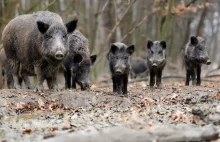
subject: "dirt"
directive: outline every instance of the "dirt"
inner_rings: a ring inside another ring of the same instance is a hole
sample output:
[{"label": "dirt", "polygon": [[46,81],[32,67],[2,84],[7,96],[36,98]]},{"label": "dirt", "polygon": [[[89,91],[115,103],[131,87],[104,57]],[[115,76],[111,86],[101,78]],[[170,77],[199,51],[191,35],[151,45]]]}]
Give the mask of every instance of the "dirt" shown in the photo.
[{"label": "dirt", "polygon": [[121,141],[125,140],[124,136],[131,141],[147,141],[146,138],[150,141],[209,141],[218,139],[220,132],[220,96],[219,89],[220,83],[214,82],[202,82],[202,86],[184,86],[184,82],[182,81],[165,81],[163,88],[149,88],[146,82],[140,82],[129,84],[128,89],[128,95],[124,96],[120,96],[113,93],[111,84],[94,84],[89,92],[77,90],[62,90],[58,92],[47,90],[43,93],[37,93],[32,90],[14,90],[2,89],[0,92],[0,140],[13,141],[60,141],[65,139],[67,141],[75,140],[82,141],[102,141],[109,137],[108,141],[112,141],[116,140]]}]

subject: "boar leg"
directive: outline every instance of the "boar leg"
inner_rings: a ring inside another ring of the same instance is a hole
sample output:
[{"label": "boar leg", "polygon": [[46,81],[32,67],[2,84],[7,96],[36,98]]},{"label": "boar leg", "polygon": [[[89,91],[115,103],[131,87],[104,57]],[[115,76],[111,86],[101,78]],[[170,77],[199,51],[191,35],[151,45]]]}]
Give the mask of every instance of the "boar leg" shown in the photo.
[{"label": "boar leg", "polygon": [[71,70],[70,69],[66,69],[65,74],[64,72],[65,78],[65,85],[66,89],[70,89],[71,83]]},{"label": "boar leg", "polygon": [[26,74],[27,75],[23,75],[23,77],[22,77],[24,81],[25,85],[27,89],[32,89],[30,81],[28,75]]},{"label": "boar leg", "polygon": [[150,70],[150,85],[149,83],[150,87],[153,87],[155,83],[155,71],[154,70]]},{"label": "boar leg", "polygon": [[123,91],[122,89],[123,93],[123,94],[127,94],[127,90],[128,78],[128,74],[125,74],[123,77]]},{"label": "boar leg", "polygon": [[8,89],[12,89],[13,87],[13,75],[11,71],[11,69],[6,69],[6,73],[7,85]]},{"label": "boar leg", "polygon": [[190,70],[187,69],[186,72],[186,78],[185,85],[188,86],[189,86],[190,76]]},{"label": "boar leg", "polygon": [[55,91],[59,91],[59,89],[57,81],[58,70],[57,70],[52,74],[54,74],[52,78],[51,83],[52,88],[50,89],[53,89]]},{"label": "boar leg", "polygon": [[14,87],[16,89],[21,89],[21,86],[19,80],[20,76],[19,75],[19,63],[15,64],[14,65],[14,69],[13,67],[14,73],[13,73]]},{"label": "boar leg", "polygon": [[43,92],[43,88],[44,90],[43,86],[43,82],[44,80],[43,75],[41,69],[41,67],[37,66],[35,66],[34,69],[36,74],[37,80],[37,85],[35,89],[35,91],[39,92]]},{"label": "boar leg", "polygon": [[116,77],[114,76],[112,76],[113,86],[113,92],[117,92],[117,88]]},{"label": "boar leg", "polygon": [[22,87],[23,78],[20,76],[19,75],[18,81],[20,86]]},{"label": "boar leg", "polygon": [[72,88],[75,89],[76,89],[76,81],[75,77],[72,76]]},{"label": "boar leg", "polygon": [[192,81],[192,85],[196,85],[196,82],[195,71],[193,67],[191,67],[190,70],[191,77]]},{"label": "boar leg", "polygon": [[156,85],[159,87],[161,87],[161,82],[162,70],[159,69],[157,72],[156,78],[157,76]]},{"label": "boar leg", "polygon": [[49,89],[53,89],[53,81],[52,77],[47,77],[46,79],[48,86]]},{"label": "boar leg", "polygon": [[196,85],[198,85],[198,87],[201,83],[201,77],[200,79],[201,71],[201,66],[198,66],[197,69],[197,80]]},{"label": "boar leg", "polygon": [[117,92],[118,94],[122,94],[122,87],[123,83],[122,85],[123,77],[124,76],[116,76]]}]

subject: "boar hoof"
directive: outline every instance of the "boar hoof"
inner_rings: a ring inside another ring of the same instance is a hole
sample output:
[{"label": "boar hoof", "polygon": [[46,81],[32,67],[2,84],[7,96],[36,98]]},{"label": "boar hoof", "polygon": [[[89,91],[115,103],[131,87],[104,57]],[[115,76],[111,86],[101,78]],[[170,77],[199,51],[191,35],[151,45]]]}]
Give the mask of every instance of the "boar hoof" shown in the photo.
[{"label": "boar hoof", "polygon": [[196,81],[192,81],[192,85],[195,86],[196,85]]},{"label": "boar hoof", "polygon": [[59,89],[58,85],[54,85],[53,87],[53,91],[57,91],[56,92],[61,90]]},{"label": "boar hoof", "polygon": [[32,86],[28,85],[27,87],[26,85],[26,89],[32,89]]},{"label": "boar hoof", "polygon": [[15,89],[21,89],[21,86],[20,85],[15,83],[14,86]]},{"label": "boar hoof", "polygon": [[42,85],[38,85],[37,87],[36,85],[35,92],[39,92],[42,93],[44,89]]},{"label": "boar hoof", "polygon": [[164,88],[163,87],[162,83],[158,83],[160,84],[157,84],[157,87],[160,89]]}]

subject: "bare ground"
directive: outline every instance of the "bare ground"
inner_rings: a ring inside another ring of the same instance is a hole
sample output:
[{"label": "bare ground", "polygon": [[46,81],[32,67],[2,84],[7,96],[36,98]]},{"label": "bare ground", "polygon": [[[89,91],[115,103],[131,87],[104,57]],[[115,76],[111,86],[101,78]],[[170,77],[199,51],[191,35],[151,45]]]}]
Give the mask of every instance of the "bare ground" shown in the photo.
[{"label": "bare ground", "polygon": [[185,86],[183,81],[172,81],[164,83],[163,89],[156,88],[150,89],[145,82],[141,82],[129,84],[128,88],[129,92],[127,96],[118,96],[112,93],[112,87],[101,84],[94,84],[91,88],[90,92],[82,92],[79,90],[63,90],[59,92],[54,92],[47,90],[41,94],[37,93],[32,90],[14,90],[2,89],[0,93],[0,136],[1,140],[12,141],[70,141],[72,140],[79,141],[141,141],[206,141],[217,140],[220,133],[220,96],[219,89],[220,83],[203,81],[201,86]]}]

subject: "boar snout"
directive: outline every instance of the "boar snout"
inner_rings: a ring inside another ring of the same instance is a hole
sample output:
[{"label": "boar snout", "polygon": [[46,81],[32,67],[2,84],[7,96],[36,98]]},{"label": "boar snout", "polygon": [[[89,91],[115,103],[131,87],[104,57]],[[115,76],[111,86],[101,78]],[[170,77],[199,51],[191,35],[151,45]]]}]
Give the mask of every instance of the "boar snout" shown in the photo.
[{"label": "boar snout", "polygon": [[211,63],[212,62],[208,59],[206,62],[206,65],[210,65]]},{"label": "boar snout", "polygon": [[115,73],[119,75],[124,73],[124,71],[126,67],[123,65],[119,65],[118,67],[116,64],[115,69],[116,67]]},{"label": "boar snout", "polygon": [[210,65],[211,63],[210,59],[208,59],[210,58],[206,56],[204,57],[200,57],[201,62],[205,64]]},{"label": "boar snout", "polygon": [[152,67],[155,68],[157,67],[157,64],[155,63],[153,63]]},{"label": "boar snout", "polygon": [[61,51],[57,51],[55,55],[55,57],[57,60],[61,60],[64,59],[65,56],[64,55]]},{"label": "boar snout", "polygon": [[81,90],[88,91],[89,91],[90,88],[89,83],[81,83]]},{"label": "boar snout", "polygon": [[121,69],[117,69],[116,72],[116,74],[120,74],[119,75],[123,73]]}]

